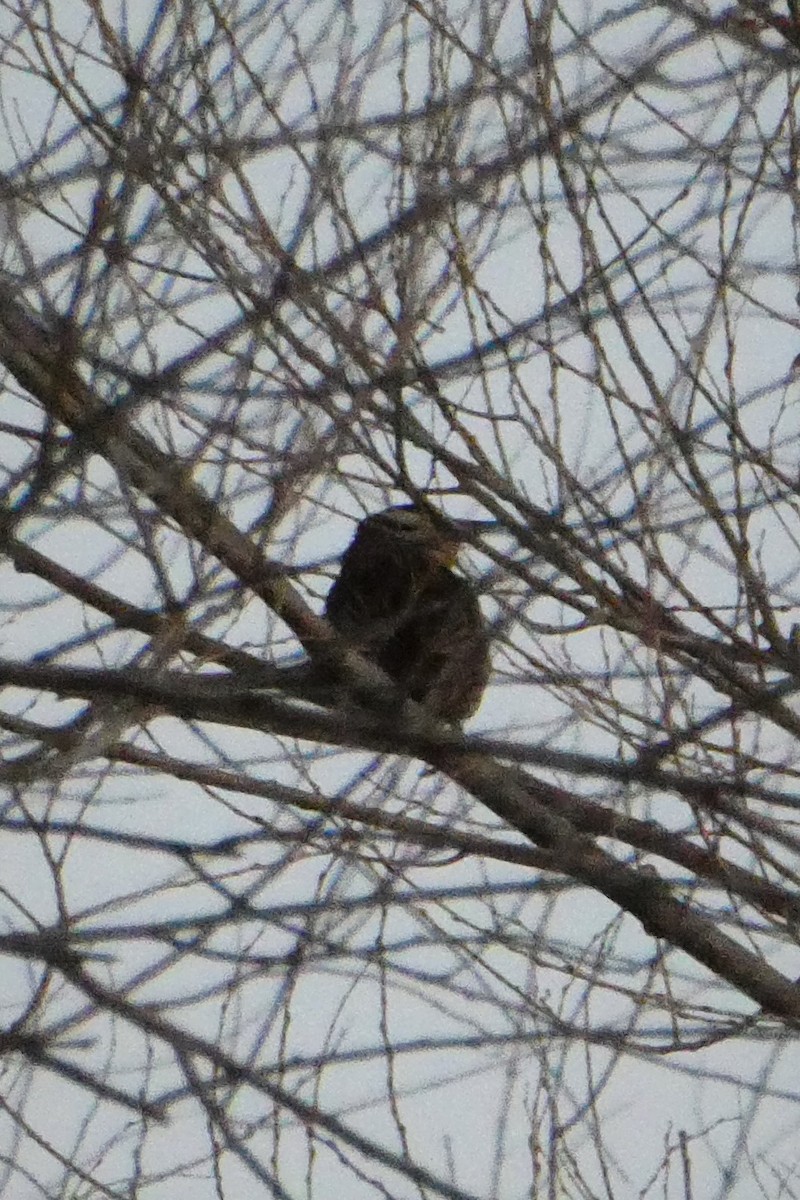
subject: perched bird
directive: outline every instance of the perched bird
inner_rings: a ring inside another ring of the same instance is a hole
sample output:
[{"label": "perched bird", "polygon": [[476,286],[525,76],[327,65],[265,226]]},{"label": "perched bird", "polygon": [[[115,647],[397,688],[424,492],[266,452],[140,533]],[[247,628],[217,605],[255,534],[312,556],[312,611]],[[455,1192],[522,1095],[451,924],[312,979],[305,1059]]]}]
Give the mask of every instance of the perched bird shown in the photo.
[{"label": "perched bird", "polygon": [[452,570],[465,529],[486,523],[452,521],[413,506],[399,506],[369,516],[362,520],[342,559],[339,575],[329,591],[324,615],[347,642],[378,664],[402,691],[444,720],[458,722],[473,714],[480,702],[489,676],[489,638],[473,585]]}]

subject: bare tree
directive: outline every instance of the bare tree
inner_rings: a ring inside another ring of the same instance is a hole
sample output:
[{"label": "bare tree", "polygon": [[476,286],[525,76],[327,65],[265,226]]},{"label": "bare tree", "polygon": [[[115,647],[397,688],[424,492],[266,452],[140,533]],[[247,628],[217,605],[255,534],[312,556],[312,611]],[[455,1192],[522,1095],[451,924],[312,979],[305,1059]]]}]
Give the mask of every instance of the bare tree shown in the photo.
[{"label": "bare tree", "polygon": [[[0,9],[3,257],[0,290],[2,549],[0,947],[4,951],[1,1182],[7,1196],[543,1197],[797,1195],[798,866],[798,463],[798,12],[757,3],[579,7],[517,0],[174,2],[8,0]],[[363,515],[402,502],[485,521],[461,557],[492,630],[493,681],[480,712],[466,730],[440,723],[334,633],[320,614],[339,557]]]}]

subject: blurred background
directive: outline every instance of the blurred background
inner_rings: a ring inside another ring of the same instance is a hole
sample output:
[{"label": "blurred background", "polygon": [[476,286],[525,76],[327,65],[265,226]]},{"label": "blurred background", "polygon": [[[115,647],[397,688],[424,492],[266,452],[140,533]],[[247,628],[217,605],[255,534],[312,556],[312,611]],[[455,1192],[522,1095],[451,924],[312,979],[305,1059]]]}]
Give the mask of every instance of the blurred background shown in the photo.
[{"label": "blurred background", "polygon": [[[0,6],[0,624],[0,1042],[0,1182],[9,1198],[371,1198],[798,1197],[800,958],[797,609],[800,586],[800,211],[798,204],[800,21],[793,4],[564,4],[523,0],[175,0],[9,0]],[[463,735],[419,714],[369,704],[346,675],[325,696],[304,691],[302,667],[319,652],[325,598],[360,520],[389,506],[412,503],[480,522],[458,557],[491,633],[491,683]]]}]

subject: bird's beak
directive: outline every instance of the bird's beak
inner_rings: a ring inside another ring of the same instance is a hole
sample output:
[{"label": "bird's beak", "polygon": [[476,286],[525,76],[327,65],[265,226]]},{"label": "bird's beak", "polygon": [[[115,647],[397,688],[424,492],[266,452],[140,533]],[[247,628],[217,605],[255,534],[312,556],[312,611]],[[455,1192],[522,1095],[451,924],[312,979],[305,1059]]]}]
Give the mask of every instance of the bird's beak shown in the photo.
[{"label": "bird's beak", "polygon": [[451,567],[456,563],[460,547],[466,541],[470,540],[475,533],[483,532],[496,528],[496,522],[491,520],[469,519],[459,519],[447,518],[447,526],[441,544],[441,548],[437,554],[437,559],[444,565]]},{"label": "bird's beak", "polygon": [[449,538],[443,539],[434,550],[433,554],[435,561],[447,567],[451,567],[455,565],[463,539],[459,537]]}]

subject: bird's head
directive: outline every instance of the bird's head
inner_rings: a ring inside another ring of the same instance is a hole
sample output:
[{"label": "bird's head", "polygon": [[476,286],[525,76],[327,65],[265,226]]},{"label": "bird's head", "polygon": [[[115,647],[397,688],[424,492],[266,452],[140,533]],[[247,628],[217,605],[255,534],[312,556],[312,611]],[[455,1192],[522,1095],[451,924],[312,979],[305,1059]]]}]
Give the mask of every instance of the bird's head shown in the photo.
[{"label": "bird's head", "polygon": [[397,546],[422,555],[430,561],[449,567],[453,566],[456,561],[459,549],[473,523],[454,521],[430,510],[418,508],[412,505],[393,507],[368,517],[362,525],[364,532],[377,537],[391,538]]}]

